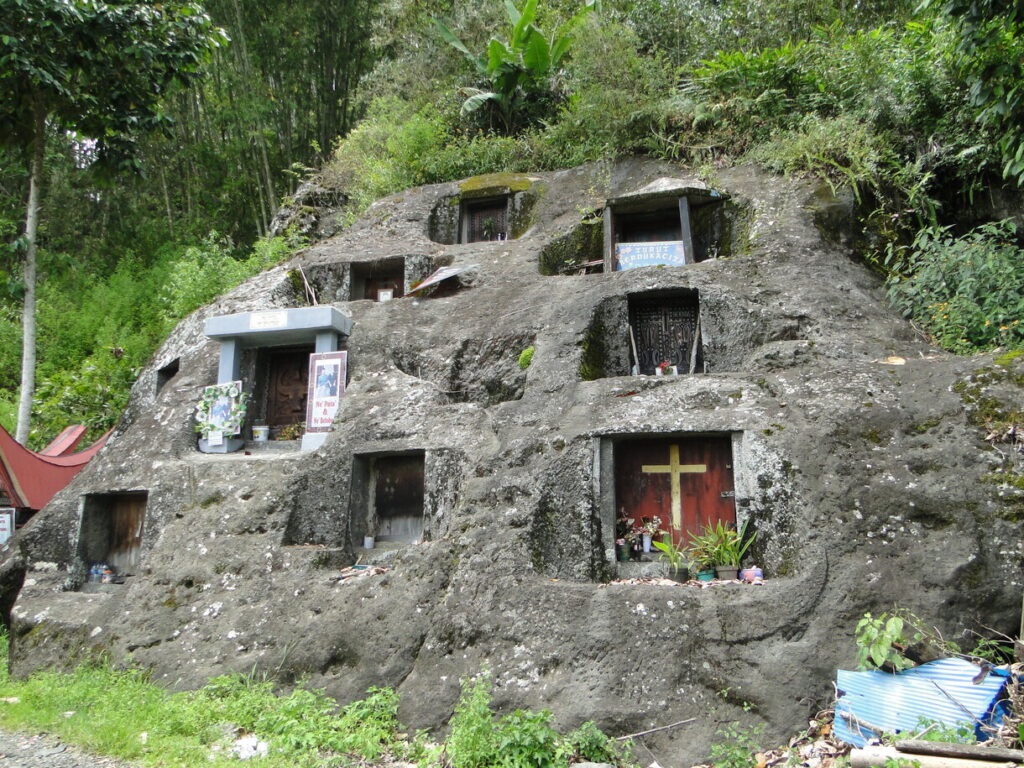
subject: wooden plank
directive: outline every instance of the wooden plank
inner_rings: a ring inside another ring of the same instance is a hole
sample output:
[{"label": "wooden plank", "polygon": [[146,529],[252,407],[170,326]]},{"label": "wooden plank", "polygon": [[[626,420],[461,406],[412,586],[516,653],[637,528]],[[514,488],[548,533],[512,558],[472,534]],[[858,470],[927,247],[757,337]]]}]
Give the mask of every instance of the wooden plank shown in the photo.
[{"label": "wooden plank", "polygon": [[991,747],[980,744],[972,744],[911,740],[896,741],[895,746],[898,751],[915,754],[934,755],[993,761],[1011,761],[1024,762],[1024,750],[1020,750],[997,747]]},{"label": "wooden plank", "polygon": [[919,764],[919,768],[1018,768],[1020,763],[1012,761],[997,762],[930,755],[916,754],[911,757],[906,753],[901,753],[893,747],[874,746],[857,749],[853,749],[850,754],[850,768],[880,768],[890,760],[910,760]]}]

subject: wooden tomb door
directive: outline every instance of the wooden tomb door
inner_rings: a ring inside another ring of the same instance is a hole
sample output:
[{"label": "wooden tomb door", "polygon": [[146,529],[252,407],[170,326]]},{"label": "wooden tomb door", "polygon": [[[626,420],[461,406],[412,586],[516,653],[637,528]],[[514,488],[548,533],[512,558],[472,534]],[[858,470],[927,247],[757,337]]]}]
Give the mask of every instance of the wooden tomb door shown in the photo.
[{"label": "wooden tomb door", "polygon": [[733,478],[731,440],[727,435],[688,438],[624,440],[616,444],[614,451],[616,502],[618,518],[633,518],[637,527],[647,518],[661,518],[661,528],[671,533],[673,542],[680,547],[689,544],[691,533],[700,533],[705,526],[720,520],[735,526],[736,519]]},{"label": "wooden tomb door", "polygon": [[467,219],[466,242],[492,241],[507,238],[506,219],[507,200],[503,199],[486,201],[476,204],[467,205],[466,212]]},{"label": "wooden tomb door", "polygon": [[269,376],[266,415],[267,426],[276,427],[305,422],[308,387],[308,378],[309,356],[313,351],[313,347],[285,348],[268,351],[268,362]]},{"label": "wooden tomb door", "polygon": [[414,455],[379,457],[374,462],[373,506],[377,524],[377,538],[382,541],[417,542],[423,537],[424,496],[424,458],[422,454]]},{"label": "wooden tomb door", "polygon": [[118,573],[130,571],[138,566],[147,498],[146,494],[126,494],[110,496],[109,529],[109,547],[105,560]]},{"label": "wooden tomb door", "polygon": [[676,368],[678,374],[703,371],[702,346],[699,325],[699,306],[696,298],[670,298],[631,301],[629,313],[638,370],[642,374],[653,375],[657,366],[665,361]]}]

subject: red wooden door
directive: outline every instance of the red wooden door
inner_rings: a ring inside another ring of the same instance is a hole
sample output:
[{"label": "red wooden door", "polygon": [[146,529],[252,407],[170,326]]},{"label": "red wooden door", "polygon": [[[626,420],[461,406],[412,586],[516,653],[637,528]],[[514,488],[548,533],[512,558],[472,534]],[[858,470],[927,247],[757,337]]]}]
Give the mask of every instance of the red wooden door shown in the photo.
[{"label": "red wooden door", "polygon": [[312,347],[272,350],[269,354],[269,380],[266,416],[267,426],[282,426],[306,422],[306,402],[308,390],[308,378],[309,356],[312,352]]},{"label": "red wooden door", "polygon": [[707,524],[721,520],[734,525],[736,520],[734,498],[731,441],[728,435],[670,439],[632,439],[617,443],[614,450],[616,502],[619,518],[633,518],[637,526],[646,518],[660,518],[662,530],[670,531],[677,547],[689,544],[689,532],[699,533]]}]

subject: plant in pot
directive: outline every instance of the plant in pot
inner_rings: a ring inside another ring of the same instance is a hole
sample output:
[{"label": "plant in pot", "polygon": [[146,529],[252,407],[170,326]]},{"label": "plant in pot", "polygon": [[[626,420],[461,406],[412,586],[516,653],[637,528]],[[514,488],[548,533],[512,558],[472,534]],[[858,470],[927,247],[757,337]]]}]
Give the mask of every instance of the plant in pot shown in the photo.
[{"label": "plant in pot", "polygon": [[673,542],[670,534],[665,533],[662,541],[654,541],[652,545],[662,553],[660,559],[666,561],[670,570],[671,578],[677,581],[683,582],[688,579],[688,572],[686,554],[686,550],[677,548]]},{"label": "plant in pot", "polygon": [[689,570],[696,574],[696,578],[700,581],[712,581],[715,577],[716,540],[708,526],[702,534],[690,533],[690,541],[685,551],[689,559]]},{"label": "plant in pot", "polygon": [[719,519],[713,528],[709,525],[706,529],[713,537],[716,542],[714,549],[716,570],[719,579],[736,579],[744,555],[756,536],[755,532],[747,535],[749,520],[747,520],[739,531]]}]

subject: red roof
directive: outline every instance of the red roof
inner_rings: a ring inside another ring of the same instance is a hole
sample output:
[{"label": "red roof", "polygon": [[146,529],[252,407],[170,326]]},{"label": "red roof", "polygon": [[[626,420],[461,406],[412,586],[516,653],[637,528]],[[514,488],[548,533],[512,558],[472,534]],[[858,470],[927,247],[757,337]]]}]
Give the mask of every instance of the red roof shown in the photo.
[{"label": "red roof", "polygon": [[64,488],[100,450],[109,436],[109,431],[88,448],[78,453],[68,454],[82,438],[84,427],[68,427],[42,452],[36,453],[21,445],[4,429],[0,426],[0,483],[15,507],[25,507],[38,510],[45,506],[55,494]]}]

